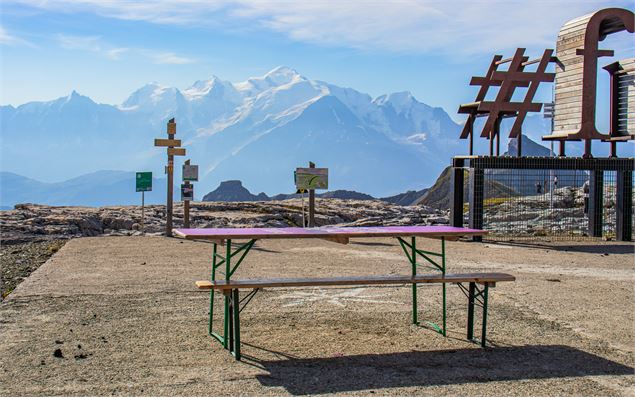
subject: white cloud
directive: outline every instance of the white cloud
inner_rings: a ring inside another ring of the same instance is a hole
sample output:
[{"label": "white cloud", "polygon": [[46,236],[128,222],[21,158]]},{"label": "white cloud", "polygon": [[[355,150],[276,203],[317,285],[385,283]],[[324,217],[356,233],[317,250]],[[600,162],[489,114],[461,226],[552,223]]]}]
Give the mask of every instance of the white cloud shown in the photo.
[{"label": "white cloud", "polygon": [[149,59],[156,64],[169,64],[178,65],[195,63],[197,61],[187,57],[181,56],[173,52],[158,51],[146,49],[134,49],[123,47],[116,47],[102,40],[101,36],[76,36],[63,34],[59,34],[54,37],[60,47],[69,50],[77,50],[95,53],[114,61],[120,60],[124,53],[134,53]]},{"label": "white cloud", "polygon": [[566,21],[606,6],[615,6],[614,2],[602,1],[539,1],[495,0],[449,1],[387,0],[383,1],[345,1],[339,2],[319,1],[307,2],[265,1],[243,2],[233,13],[240,17],[256,19],[262,26],[287,35],[292,39],[326,45],[345,45],[356,48],[369,49],[377,48],[399,52],[434,52],[466,54],[497,51],[523,46],[555,47],[555,39],[560,28]]},{"label": "white cloud", "polygon": [[408,143],[417,144],[421,144],[425,141],[427,140],[427,134],[425,133],[417,133],[407,137],[406,140]]},{"label": "white cloud", "polygon": [[106,57],[112,60],[119,60],[122,54],[130,50],[127,48],[114,48],[105,52]]},{"label": "white cloud", "polygon": [[0,45],[7,45],[12,46],[21,45],[25,45],[33,47],[33,44],[25,40],[11,34],[2,26],[0,26]]},{"label": "white cloud", "polygon": [[322,45],[385,50],[397,52],[431,52],[467,54],[508,50],[519,46],[534,47],[553,47],[558,30],[564,22],[600,8],[620,6],[633,8],[629,0],[532,0],[471,0],[449,1],[397,0],[300,1],[280,0],[219,0],[212,2],[201,0],[14,0],[11,2],[58,11],[71,12],[90,12],[113,18],[148,21],[153,23],[208,26],[221,24],[230,29],[255,27],[281,33],[294,40]]},{"label": "white cloud", "polygon": [[181,56],[171,52],[159,52],[157,53],[153,52],[149,52],[148,54],[155,64],[171,64],[178,65],[195,63],[197,61],[193,59]]},{"label": "white cloud", "polygon": [[65,49],[76,50],[80,50],[94,52],[100,52],[102,48],[100,44],[101,36],[75,36],[62,34],[58,34],[55,38],[58,43],[61,47]]}]

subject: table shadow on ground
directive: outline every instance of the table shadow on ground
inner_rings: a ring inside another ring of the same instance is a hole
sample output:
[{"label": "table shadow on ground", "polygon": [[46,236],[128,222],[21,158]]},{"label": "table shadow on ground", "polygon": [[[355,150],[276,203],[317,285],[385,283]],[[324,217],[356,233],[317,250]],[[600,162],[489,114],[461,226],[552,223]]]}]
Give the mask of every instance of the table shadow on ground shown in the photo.
[{"label": "table shadow on ground", "polygon": [[631,244],[612,244],[604,242],[585,244],[560,245],[537,242],[509,241],[504,241],[492,242],[488,241],[487,243],[492,244],[503,245],[524,248],[532,248],[549,250],[554,251],[575,252],[597,254],[631,254],[635,253],[635,245]]},{"label": "table shadow on ground", "polygon": [[556,345],[530,345],[525,346],[427,351],[418,351],[384,354],[372,354],[309,359],[287,358],[282,360],[268,361],[252,360],[270,374],[257,376],[258,381],[265,387],[284,387],[290,394],[299,395],[372,390],[405,387],[446,385],[532,379],[542,379],[607,375],[634,375],[634,368],[568,346]]}]

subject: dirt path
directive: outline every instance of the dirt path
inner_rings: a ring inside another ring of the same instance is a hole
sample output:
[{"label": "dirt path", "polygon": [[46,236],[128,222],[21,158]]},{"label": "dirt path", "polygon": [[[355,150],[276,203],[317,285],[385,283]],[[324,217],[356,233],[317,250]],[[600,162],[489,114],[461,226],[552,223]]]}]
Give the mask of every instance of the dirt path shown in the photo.
[{"label": "dirt path", "polygon": [[[595,246],[585,244],[526,247],[456,242],[448,244],[448,267],[450,271],[505,271],[517,275],[517,283],[500,283],[491,293],[489,338],[496,348],[482,349],[464,340],[466,301],[457,287],[448,287],[448,339],[428,329],[411,325],[408,287],[267,290],[259,293],[242,314],[243,350],[252,359],[238,364],[206,335],[208,294],[195,291],[193,281],[209,277],[211,244],[156,237],[103,237],[72,240],[13,291],[0,306],[0,395],[212,395],[301,395],[319,393],[394,395],[627,395],[635,393],[635,345],[633,283],[635,272],[633,245],[612,243]],[[308,244],[300,240],[259,242],[236,276],[302,276],[408,273],[408,266],[397,243],[387,240],[363,240],[346,246],[318,240]],[[421,317],[439,321],[440,287],[423,285],[420,289]],[[424,248],[438,248],[438,240],[421,241]]]}]

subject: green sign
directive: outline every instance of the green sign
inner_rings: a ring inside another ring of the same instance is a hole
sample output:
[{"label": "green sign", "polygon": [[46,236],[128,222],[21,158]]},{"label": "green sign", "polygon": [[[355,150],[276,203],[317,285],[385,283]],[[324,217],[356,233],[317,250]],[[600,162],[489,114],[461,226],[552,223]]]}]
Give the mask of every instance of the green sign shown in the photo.
[{"label": "green sign", "polygon": [[295,174],[295,180],[296,188],[299,190],[328,189],[328,168],[297,168]]},{"label": "green sign", "polygon": [[139,192],[148,191],[152,191],[152,172],[137,172],[136,175],[136,191]]}]

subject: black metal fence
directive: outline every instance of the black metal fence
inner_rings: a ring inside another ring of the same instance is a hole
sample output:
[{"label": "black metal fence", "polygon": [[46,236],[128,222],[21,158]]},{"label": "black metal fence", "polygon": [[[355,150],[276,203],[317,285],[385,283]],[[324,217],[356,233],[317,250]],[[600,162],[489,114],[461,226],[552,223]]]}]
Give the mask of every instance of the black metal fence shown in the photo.
[{"label": "black metal fence", "polygon": [[[595,239],[599,238],[614,239],[627,236],[630,241],[630,229],[635,221],[632,210],[635,196],[632,159],[607,159],[478,157],[474,158],[455,158],[453,178],[462,180],[453,182],[453,189],[459,189],[462,185],[464,190],[462,200],[453,192],[453,213],[460,210],[461,216],[451,215],[452,225],[482,228],[489,231],[488,239],[500,240],[519,239]],[[618,200],[618,190],[628,188],[631,194],[622,194]],[[618,222],[626,233],[617,234]],[[623,184],[624,178],[628,178],[630,183]],[[623,221],[626,214],[629,218],[628,222]]]}]

